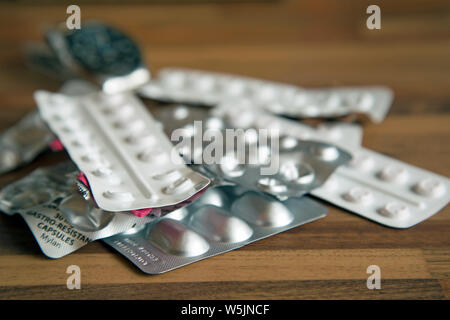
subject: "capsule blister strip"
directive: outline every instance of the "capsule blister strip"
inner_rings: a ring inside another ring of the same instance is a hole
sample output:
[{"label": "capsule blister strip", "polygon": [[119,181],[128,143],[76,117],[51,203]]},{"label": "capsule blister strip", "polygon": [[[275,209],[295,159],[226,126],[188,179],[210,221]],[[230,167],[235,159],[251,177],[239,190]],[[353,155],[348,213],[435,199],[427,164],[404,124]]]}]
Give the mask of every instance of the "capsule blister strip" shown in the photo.
[{"label": "capsule blister strip", "polygon": [[87,177],[94,197],[99,207],[107,211],[124,211],[173,205],[186,200],[208,185],[210,180],[189,169],[180,157],[172,151],[173,146],[156,122],[138,99],[130,93],[111,95],[96,93],[78,97],[71,97],[37,90],[35,97],[42,116],[63,143],[71,157]]},{"label": "capsule blister strip", "polygon": [[197,261],[230,251],[259,240],[326,216],[328,209],[307,197],[289,199],[285,201],[278,201],[272,197],[263,194],[249,191],[237,195],[235,187],[220,187],[207,190],[197,201],[183,208],[173,212],[160,219],[109,238],[102,240],[108,244],[126,257],[145,273],[154,274],[163,273]]},{"label": "capsule blister strip", "polygon": [[280,136],[292,137],[296,139],[305,140],[315,140],[335,144],[344,148],[347,146],[351,147],[362,145],[362,127],[356,124],[337,122],[324,123],[316,127],[309,126],[298,121],[279,117],[256,108],[247,102],[241,102],[239,103],[223,103],[211,111],[212,115],[223,118],[227,123],[236,128],[252,128],[259,129],[278,130]]},{"label": "capsule blister strip", "polygon": [[387,113],[393,100],[393,92],[388,88],[379,86],[343,87],[312,89],[306,89],[296,86],[246,77],[195,70],[167,68],[160,71],[157,79],[153,80],[139,89],[141,95],[149,98],[166,101],[210,105],[217,105],[223,101],[249,99],[252,104],[265,109],[273,113],[299,117],[333,117],[345,115],[352,113],[364,113],[369,115],[374,122],[381,122]]},{"label": "capsule blister strip", "polygon": [[388,157],[364,148],[354,148],[351,152],[354,158],[345,166],[339,167],[324,185],[311,191],[311,194],[336,205],[384,225],[396,228],[408,228],[429,218],[447,205],[450,199],[450,183],[448,178]]},{"label": "capsule blister strip", "polygon": [[98,208],[91,202],[84,200],[75,188],[75,174],[77,170],[74,164],[70,162],[65,163],[54,166],[37,169],[27,176],[7,186],[0,191],[0,209],[4,212],[11,215],[16,213],[21,215],[29,227],[44,254],[51,258],[60,258],[77,250],[93,241],[120,233],[139,225],[149,223],[154,217],[139,218],[127,212],[107,212]]}]

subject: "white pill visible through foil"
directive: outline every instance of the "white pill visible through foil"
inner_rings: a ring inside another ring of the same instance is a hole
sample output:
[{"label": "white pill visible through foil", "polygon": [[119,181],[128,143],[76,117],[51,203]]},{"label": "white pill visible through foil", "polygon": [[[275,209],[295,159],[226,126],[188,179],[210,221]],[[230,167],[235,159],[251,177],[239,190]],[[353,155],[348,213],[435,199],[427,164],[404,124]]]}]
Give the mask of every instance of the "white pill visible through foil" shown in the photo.
[{"label": "white pill visible through foil", "polygon": [[378,177],[382,180],[387,181],[398,182],[402,182],[406,180],[407,176],[407,172],[405,168],[394,166],[389,165],[383,169],[378,173]]},{"label": "white pill visible through foil", "polygon": [[442,181],[432,178],[426,178],[414,186],[414,191],[419,194],[425,196],[430,196],[437,197],[443,194],[446,190],[445,186],[442,182]]},{"label": "white pill visible through foil", "polygon": [[134,197],[133,196],[130,192],[112,191],[107,191],[103,193],[103,195],[104,197],[109,199],[111,200],[115,200],[120,201],[129,202],[133,201]]},{"label": "white pill visible through foil", "polygon": [[337,148],[333,146],[317,146],[315,147],[314,148],[314,154],[321,159],[327,161],[332,161],[338,158],[339,154],[339,152]]},{"label": "white pill visible through foil", "polygon": [[372,158],[368,155],[359,153],[359,154],[354,155],[352,159],[348,164],[349,167],[356,168],[362,170],[368,170],[373,167],[374,162]]},{"label": "white pill visible through foil", "polygon": [[403,219],[407,218],[408,217],[410,213],[409,209],[405,204],[394,202],[389,202],[383,207],[378,210],[378,212],[382,215],[390,218]]},{"label": "white pill visible through foil", "polygon": [[350,202],[362,204],[367,204],[371,202],[373,197],[371,192],[368,190],[358,187],[353,187],[346,193],[343,196],[344,199]]}]

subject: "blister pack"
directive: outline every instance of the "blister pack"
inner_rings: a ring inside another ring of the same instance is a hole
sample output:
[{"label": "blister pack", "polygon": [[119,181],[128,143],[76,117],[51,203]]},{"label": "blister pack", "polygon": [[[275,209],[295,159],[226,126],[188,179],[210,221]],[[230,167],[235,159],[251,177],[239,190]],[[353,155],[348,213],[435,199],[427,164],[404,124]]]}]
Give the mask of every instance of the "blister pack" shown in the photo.
[{"label": "blister pack", "polygon": [[[48,149],[50,143],[51,147],[51,142],[55,141],[56,137],[47,126],[37,111],[32,111],[16,124],[0,136],[0,148],[2,152],[0,155],[0,174],[5,173],[27,164],[34,160],[38,155]],[[61,87],[60,92],[69,95],[74,96],[94,91],[93,86],[84,81],[72,80],[67,82]]]},{"label": "blister pack", "polygon": [[353,156],[352,161],[338,169],[322,187],[312,190],[311,194],[340,207],[387,226],[397,228],[408,228],[429,218],[447,205],[450,199],[449,189],[450,185],[448,178],[442,176],[364,148],[354,148],[351,152]]},{"label": "blister pack", "polygon": [[[180,105],[165,107],[156,110],[155,115],[161,122],[170,124],[164,128],[173,141],[180,141],[175,146],[187,161],[197,165],[192,170],[202,169],[201,173],[209,177],[217,185],[233,183],[255,191],[265,192],[282,199],[292,196],[298,197],[323,184],[331,173],[338,167],[348,162],[351,157],[349,153],[334,145],[322,142],[301,140],[291,136],[278,136],[278,130],[255,131],[253,128],[245,131],[240,128],[236,129],[228,119],[223,119],[223,112],[206,112],[205,109]],[[305,125],[304,131],[308,130],[318,136],[330,130],[314,129]]]},{"label": "blister pack", "polygon": [[86,201],[75,187],[74,174],[78,171],[73,163],[67,162],[59,165],[37,169],[27,176],[7,186],[0,191],[0,209],[4,212],[11,215],[16,213],[21,215],[29,227],[44,254],[51,258],[59,258],[77,250],[92,241],[117,234],[139,225],[148,223],[155,218],[151,217],[139,218],[127,212],[107,212],[96,207],[92,201]]},{"label": "blister pack", "polygon": [[391,90],[385,87],[375,86],[361,87],[342,87],[311,89],[305,89],[300,87],[252,78],[197,70],[167,68],[160,71],[157,78],[139,89],[139,94],[145,97],[164,101],[208,105],[216,105],[231,100],[238,101],[242,99],[250,100],[253,105],[263,108],[273,113],[305,118],[322,117],[336,117],[354,113],[365,113],[375,122],[381,122],[387,113],[393,100],[393,94]]},{"label": "blister pack", "polygon": [[31,112],[25,117],[12,127],[10,128],[0,136],[0,147],[1,151],[0,156],[0,174],[13,170],[32,161],[40,153],[47,149],[50,142],[56,138],[48,129],[45,123],[42,121],[38,112]]},{"label": "blister pack", "polygon": [[204,128],[214,128],[218,129],[227,127],[222,118],[217,118],[212,116],[210,108],[191,106],[190,105],[176,104],[168,105],[164,104],[157,106],[151,106],[151,112],[155,119],[159,121],[164,131],[169,138],[175,130],[182,128],[192,128],[195,121],[202,121]]},{"label": "blister pack", "polygon": [[133,90],[149,81],[151,77],[150,72],[143,62],[138,45],[128,36],[118,29],[98,21],[88,21],[83,23],[82,28],[69,30],[65,24],[60,24],[52,28],[48,28],[45,34],[46,41],[55,55],[60,65],[64,67],[64,71],[90,80],[94,80],[101,85],[104,92],[115,93]]},{"label": "blister pack", "polygon": [[335,122],[329,122],[321,124],[316,127],[309,126],[298,121],[276,116],[253,106],[248,100],[234,103],[221,103],[218,107],[211,110],[211,114],[224,119],[230,125],[236,128],[251,128],[260,129],[277,130],[281,136],[290,136],[302,140],[315,140],[335,144],[344,148],[347,146],[360,146],[362,143],[362,127],[358,124]]},{"label": "blister pack", "polygon": [[57,135],[78,167],[86,174],[95,200],[99,207],[107,211],[126,211],[147,208],[162,207],[179,203],[191,197],[208,185],[209,179],[189,169],[181,158],[172,150],[173,146],[158,124],[137,98],[131,93],[109,95],[99,92],[77,97],[73,97],[41,91],[36,91],[35,96],[42,117]]},{"label": "blister pack", "polygon": [[[246,163],[239,161],[239,153],[235,149],[229,150],[224,154],[223,160],[216,164],[207,165],[206,168],[224,179],[250,190],[268,193],[280,199],[285,199],[289,197],[299,197],[324,184],[332,173],[340,166],[350,161],[351,157],[349,153],[333,145],[314,141],[302,141],[296,140],[291,137],[281,137],[279,149],[276,155],[273,149],[262,146],[257,146],[253,154],[257,154],[257,161]],[[252,154],[250,146],[245,156],[251,160]]]},{"label": "blister pack", "polygon": [[224,104],[222,108],[217,109],[214,113],[222,116],[230,123],[237,127],[252,128],[273,128],[296,138],[309,137],[324,141],[332,141],[353,155],[353,160],[346,165],[338,168],[324,185],[311,191],[311,194],[336,205],[387,226],[398,228],[408,228],[428,218],[436,213],[449,202],[448,179],[427,171],[361,147],[361,131],[359,127],[353,128],[351,124],[338,124],[336,128],[340,133],[331,135],[327,134],[323,135],[320,130],[315,131],[305,130],[306,126],[294,121],[277,117],[246,105],[245,109]]},{"label": "blister pack", "polygon": [[180,129],[174,139],[180,138],[181,142],[175,145],[176,149],[185,157],[186,161],[199,165],[220,180],[224,180],[251,190],[268,193],[283,200],[289,197],[299,197],[324,183],[336,168],[350,161],[352,155],[337,146],[322,142],[301,140],[288,136],[278,137],[277,132],[258,132],[253,129],[245,130],[207,128],[203,133],[203,123],[194,121],[193,131],[189,128]]},{"label": "blister pack", "polygon": [[136,227],[126,232],[103,240],[127,258],[145,273],[157,274],[169,271],[200,260],[233,250],[248,244],[326,216],[328,209],[307,197],[293,198],[283,201],[278,201],[272,197],[259,193],[248,191],[238,194],[235,187],[220,187],[207,190],[204,195],[195,202],[186,207],[171,213],[160,219],[143,226]]}]

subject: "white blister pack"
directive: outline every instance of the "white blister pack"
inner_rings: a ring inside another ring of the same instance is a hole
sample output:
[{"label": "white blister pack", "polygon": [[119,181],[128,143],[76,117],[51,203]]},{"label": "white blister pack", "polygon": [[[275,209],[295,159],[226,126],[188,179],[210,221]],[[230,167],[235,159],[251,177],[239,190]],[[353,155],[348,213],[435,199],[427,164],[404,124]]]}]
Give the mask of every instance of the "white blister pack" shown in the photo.
[{"label": "white blister pack", "polygon": [[74,162],[86,175],[96,202],[100,208],[109,211],[125,211],[174,205],[191,197],[209,184],[209,179],[189,169],[184,162],[173,149],[172,144],[142,103],[131,93],[109,95],[99,92],[77,97],[72,97],[38,90],[34,96],[43,118],[60,139]]},{"label": "white blister pack", "polygon": [[233,103],[221,103],[218,107],[211,110],[211,114],[224,119],[231,125],[238,128],[248,128],[277,130],[280,136],[290,136],[302,140],[315,140],[335,144],[345,149],[347,147],[360,146],[362,142],[362,127],[357,124],[338,122],[325,123],[315,127],[310,126],[299,122],[299,121],[278,117],[253,106],[249,101],[242,101]]},{"label": "white blister pack", "polygon": [[348,165],[338,168],[330,178],[323,186],[313,190],[311,194],[340,207],[387,226],[398,228],[408,228],[429,218],[447,205],[450,199],[449,189],[450,185],[449,179],[445,177],[364,148],[355,148],[350,151],[353,155],[353,159]]},{"label": "white blister pack", "polygon": [[287,115],[295,117],[337,117],[353,113],[361,113],[366,114],[375,122],[381,122],[386,115],[392,103],[393,93],[389,88],[380,86],[336,87],[312,89],[307,89],[297,86],[240,76],[195,70],[172,68],[166,68],[159,72],[158,77],[139,89],[139,94],[145,97],[165,101],[209,105],[213,105],[232,100],[250,99],[253,105],[263,108],[273,113]]},{"label": "white blister pack", "polygon": [[218,115],[223,116],[234,126],[244,128],[267,128],[278,129],[281,135],[291,136],[302,139],[310,138],[337,144],[352,154],[353,158],[348,164],[340,167],[334,172],[323,186],[312,190],[311,194],[322,199],[367,218],[387,226],[397,228],[408,228],[429,218],[443,208],[450,201],[449,188],[449,179],[425,170],[361,147],[362,131],[360,126],[345,123],[332,125],[333,129],[329,130],[319,128],[315,129],[296,121],[280,118],[261,111],[248,105],[244,107],[237,105],[225,104],[220,108],[213,111]]}]

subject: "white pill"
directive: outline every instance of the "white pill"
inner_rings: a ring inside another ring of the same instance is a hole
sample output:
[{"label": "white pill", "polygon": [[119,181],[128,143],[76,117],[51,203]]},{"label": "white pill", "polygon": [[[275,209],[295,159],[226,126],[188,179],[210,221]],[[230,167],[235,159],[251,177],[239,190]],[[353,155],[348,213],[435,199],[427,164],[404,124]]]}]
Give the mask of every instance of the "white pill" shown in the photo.
[{"label": "white pill", "polygon": [[179,179],[182,177],[182,174],[180,170],[174,170],[176,169],[152,176],[152,179],[159,180],[171,180],[171,181]]},{"label": "white pill", "polygon": [[382,170],[378,173],[378,177],[382,180],[386,181],[399,182],[405,181],[407,177],[407,172],[405,168],[389,165]]},{"label": "white pill", "polygon": [[332,161],[338,158],[339,154],[339,152],[337,148],[333,146],[318,146],[313,149],[315,155],[321,159],[327,161]]},{"label": "white pill", "polygon": [[203,92],[212,90],[213,89],[215,85],[215,81],[214,77],[207,75],[192,75],[189,80],[194,88],[198,90]]},{"label": "white pill", "polygon": [[125,140],[127,143],[135,145],[139,145],[141,146],[143,145],[148,146],[152,145],[156,143],[156,137],[149,133],[146,133],[142,135],[138,135],[134,134],[126,137]]},{"label": "white pill", "polygon": [[163,188],[162,192],[166,194],[171,194],[184,192],[194,187],[194,183],[191,179],[184,177],[182,177],[174,182],[168,186]]},{"label": "white pill", "polygon": [[319,115],[320,113],[320,109],[317,105],[313,104],[309,104],[303,108],[302,111],[303,114],[308,117],[314,117]]},{"label": "white pill", "polygon": [[353,156],[352,160],[348,163],[348,166],[362,170],[369,170],[374,165],[373,160],[369,155],[360,153]]},{"label": "white pill", "polygon": [[180,88],[184,86],[186,78],[184,73],[180,72],[169,72],[162,77],[162,83],[164,87],[173,88]]},{"label": "white pill", "polygon": [[189,111],[187,107],[183,106],[179,106],[173,111],[173,115],[176,120],[181,120],[187,118],[189,114]]},{"label": "white pill", "polygon": [[93,171],[92,170],[92,174],[98,177],[106,177],[111,175],[112,174],[112,170],[108,168],[102,167],[100,168],[98,168]]},{"label": "white pill", "polygon": [[97,177],[104,179],[111,185],[117,185],[121,183],[121,179],[115,174],[113,172],[111,169],[104,167],[100,167],[102,168],[95,169],[94,171],[90,172]]},{"label": "white pill", "polygon": [[393,202],[389,202],[383,207],[378,210],[378,212],[382,215],[390,218],[403,219],[407,218],[408,217],[410,212],[408,207],[405,204]]},{"label": "white pill", "polygon": [[246,128],[252,126],[255,121],[255,117],[253,112],[249,111],[244,111],[244,110],[238,115],[234,116],[232,120],[234,125],[238,127]]},{"label": "white pill", "polygon": [[365,189],[358,187],[353,187],[346,193],[343,196],[344,199],[350,202],[365,204],[366,204],[370,203],[373,197],[371,192]]},{"label": "white pill", "polygon": [[224,123],[223,120],[217,117],[211,117],[207,119],[205,125],[207,129],[211,129],[218,130],[222,129],[224,127]]},{"label": "white pill", "polygon": [[285,149],[291,149],[297,146],[298,144],[298,140],[295,138],[290,136],[286,136],[279,139],[281,140],[280,143],[281,147]]},{"label": "white pill", "polygon": [[325,105],[327,109],[335,109],[340,107],[342,103],[341,101],[341,97],[338,95],[333,93],[329,95],[326,100]]},{"label": "white pill", "polygon": [[239,79],[228,79],[220,81],[222,86],[223,86],[224,92],[228,95],[233,96],[237,96],[242,95],[245,90],[246,86],[246,82]]},{"label": "white pill", "polygon": [[426,178],[414,186],[414,191],[419,194],[425,196],[431,196],[436,197],[442,195],[445,191],[445,186],[442,181],[438,180],[434,178]]},{"label": "white pill", "polygon": [[372,94],[368,93],[366,93],[359,97],[357,104],[357,108],[362,111],[366,111],[372,108],[374,102],[374,98]]},{"label": "white pill", "polygon": [[144,162],[148,162],[161,163],[166,160],[167,160],[168,156],[167,153],[162,152],[162,151],[153,150],[151,151],[145,151],[141,152],[137,155],[138,159]]},{"label": "white pill", "polygon": [[103,196],[106,198],[113,200],[121,201],[125,201],[128,202],[133,200],[134,199],[133,195],[129,192],[115,191],[109,191],[109,190],[105,192],[104,191]]},{"label": "white pill", "polygon": [[263,190],[266,191],[276,193],[280,193],[285,192],[288,190],[286,185],[284,184],[279,180],[274,178],[270,178],[266,177],[267,178],[262,178],[257,182],[257,186]]}]

